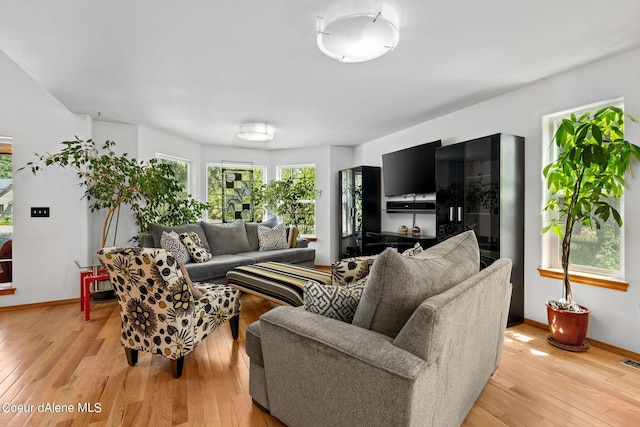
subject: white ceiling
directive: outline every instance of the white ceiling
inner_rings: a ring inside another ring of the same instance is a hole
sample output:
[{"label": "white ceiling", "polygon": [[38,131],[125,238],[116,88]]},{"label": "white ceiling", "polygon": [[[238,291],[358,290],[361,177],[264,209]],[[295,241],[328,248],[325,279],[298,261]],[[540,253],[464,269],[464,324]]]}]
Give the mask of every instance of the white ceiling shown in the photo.
[{"label": "white ceiling", "polygon": [[[640,45],[640,0],[391,0],[400,14],[400,43],[392,53],[374,61],[356,64],[341,64],[322,55],[315,44],[316,19],[333,1],[309,0],[193,0],[181,2],[173,0],[0,0],[0,49],[73,112],[84,113],[106,120],[142,125],[206,144],[277,149],[321,145],[355,145],[374,139],[552,75]],[[266,121],[275,127],[274,141],[247,143],[236,138],[238,124],[249,121]]]}]

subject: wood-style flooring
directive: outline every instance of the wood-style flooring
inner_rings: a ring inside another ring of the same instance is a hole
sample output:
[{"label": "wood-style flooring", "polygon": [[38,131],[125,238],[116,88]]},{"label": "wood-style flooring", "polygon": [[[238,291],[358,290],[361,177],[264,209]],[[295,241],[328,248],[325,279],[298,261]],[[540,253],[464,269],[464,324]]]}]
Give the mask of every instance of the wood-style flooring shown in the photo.
[{"label": "wood-style flooring", "polygon": [[[244,295],[239,339],[233,342],[228,324],[219,328],[185,358],[184,375],[179,379],[173,379],[168,359],[141,353],[136,367],[128,367],[119,337],[119,316],[116,302],[92,303],[91,323],[85,325],[78,303],[0,312],[0,426],[282,426],[280,422],[252,405],[248,390],[249,372],[244,337],[246,326],[275,305],[251,295]],[[623,357],[597,348],[585,353],[569,353],[548,345],[543,331],[527,324],[508,329],[500,367],[491,379],[465,421],[465,426],[640,426],[640,371],[618,364]]]}]

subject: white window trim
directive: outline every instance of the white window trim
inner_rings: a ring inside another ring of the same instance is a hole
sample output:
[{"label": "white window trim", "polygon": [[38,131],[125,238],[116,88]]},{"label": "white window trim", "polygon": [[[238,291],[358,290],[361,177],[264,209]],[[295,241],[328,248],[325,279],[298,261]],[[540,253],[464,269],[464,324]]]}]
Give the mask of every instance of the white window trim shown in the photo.
[{"label": "white window trim", "polygon": [[[553,135],[553,123],[557,120],[574,114],[578,116],[586,112],[593,111],[608,105],[615,105],[624,109],[624,97],[619,97],[543,116],[542,121],[543,169],[556,155],[556,146],[552,143]],[[590,275],[620,279],[624,280],[625,274],[625,240],[624,225],[625,221],[624,206],[624,194],[620,200],[620,213],[623,219],[623,225],[620,229],[620,257],[619,261],[620,269],[616,271],[580,265],[570,265],[570,271]],[[551,269],[562,269],[559,259],[559,238],[550,230],[542,236],[542,268]],[[541,172],[542,188],[543,192],[541,210],[545,206],[550,194],[544,178]],[[542,213],[543,225],[548,223],[553,213],[549,212]]]},{"label": "white window trim", "polygon": [[[312,163],[307,163],[303,164],[294,164],[276,165],[276,179],[279,180],[282,178],[281,173],[282,169],[286,169],[305,168],[305,167],[314,168],[316,171],[316,180],[317,178],[317,169],[316,164]],[[300,200],[300,203],[310,203],[314,204],[314,214],[316,226],[317,228],[317,204],[315,199],[310,200]],[[301,237],[315,237],[316,234],[301,234]]]},{"label": "white window trim", "polygon": [[156,153],[156,158],[178,162],[185,163],[187,167],[187,193],[193,195],[195,192],[195,185],[193,185],[194,181],[193,176],[192,176],[195,172],[195,166],[191,167],[196,163],[191,160],[174,156],[158,153]]}]

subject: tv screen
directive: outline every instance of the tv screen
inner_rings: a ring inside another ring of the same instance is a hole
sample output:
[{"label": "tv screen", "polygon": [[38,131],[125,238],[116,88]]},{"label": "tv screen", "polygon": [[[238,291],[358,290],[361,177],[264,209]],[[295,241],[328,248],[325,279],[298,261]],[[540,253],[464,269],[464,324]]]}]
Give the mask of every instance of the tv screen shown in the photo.
[{"label": "tv screen", "polygon": [[416,194],[435,193],[436,188],[435,183],[436,168],[435,167],[435,157],[436,149],[441,146],[441,140],[430,142],[398,151],[385,154],[382,157],[385,196],[395,196],[411,194]]}]

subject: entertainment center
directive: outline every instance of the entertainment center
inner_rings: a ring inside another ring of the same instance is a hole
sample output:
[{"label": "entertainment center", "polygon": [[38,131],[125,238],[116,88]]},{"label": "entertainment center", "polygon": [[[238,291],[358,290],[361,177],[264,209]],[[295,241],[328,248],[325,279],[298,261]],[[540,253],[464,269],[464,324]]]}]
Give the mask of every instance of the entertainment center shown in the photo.
[{"label": "entertainment center", "polygon": [[[382,155],[382,168],[375,166],[362,166],[340,171],[341,223],[340,258],[377,254],[389,247],[395,247],[400,251],[411,248],[417,241],[425,248],[467,230],[474,230],[481,250],[481,268],[485,268],[499,258],[509,258],[513,261],[512,278],[513,289],[508,325],[520,323],[524,320],[524,138],[505,134],[495,134],[463,142],[442,146],[440,140]],[[435,235],[426,234],[412,235],[410,226],[407,234],[381,229],[382,213],[387,214],[406,213],[415,214],[435,215]],[[435,194],[435,200],[418,200],[416,195]],[[382,209],[382,189],[386,197],[391,197]],[[410,200],[395,200],[400,195]],[[381,174],[384,178],[384,186],[381,185]]]}]

